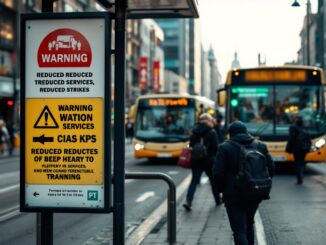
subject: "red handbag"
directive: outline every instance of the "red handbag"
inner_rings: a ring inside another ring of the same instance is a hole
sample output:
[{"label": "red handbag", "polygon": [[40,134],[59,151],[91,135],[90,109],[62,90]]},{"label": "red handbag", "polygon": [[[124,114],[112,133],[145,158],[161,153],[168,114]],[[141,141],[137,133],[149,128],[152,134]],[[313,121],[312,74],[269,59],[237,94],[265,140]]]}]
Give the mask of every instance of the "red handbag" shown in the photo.
[{"label": "red handbag", "polygon": [[191,155],[192,149],[188,147],[184,148],[183,149],[178,160],[178,161],[177,165],[183,168],[190,169],[191,167]]}]

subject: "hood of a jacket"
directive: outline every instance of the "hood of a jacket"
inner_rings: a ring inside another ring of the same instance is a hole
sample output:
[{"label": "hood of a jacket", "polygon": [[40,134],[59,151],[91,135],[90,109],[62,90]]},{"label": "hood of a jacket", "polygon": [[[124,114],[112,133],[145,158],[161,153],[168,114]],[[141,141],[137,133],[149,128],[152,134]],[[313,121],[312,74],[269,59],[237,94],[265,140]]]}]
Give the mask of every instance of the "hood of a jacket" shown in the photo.
[{"label": "hood of a jacket", "polygon": [[233,140],[243,144],[250,144],[254,139],[254,137],[253,137],[248,133],[246,125],[240,121],[236,121],[230,124],[232,125],[229,126],[228,133],[230,134],[230,138]]},{"label": "hood of a jacket", "polygon": [[241,144],[250,144],[254,141],[254,137],[247,133],[245,134],[238,134],[233,137],[231,137],[231,140],[235,141]]},{"label": "hood of a jacket", "polygon": [[246,125],[240,121],[235,121],[231,123],[228,129],[228,133],[229,133],[231,138],[238,134],[246,134],[248,133]]},{"label": "hood of a jacket", "polygon": [[210,128],[207,124],[203,123],[198,123],[194,128],[192,132],[197,136],[204,136],[207,132],[211,130],[211,126]]}]

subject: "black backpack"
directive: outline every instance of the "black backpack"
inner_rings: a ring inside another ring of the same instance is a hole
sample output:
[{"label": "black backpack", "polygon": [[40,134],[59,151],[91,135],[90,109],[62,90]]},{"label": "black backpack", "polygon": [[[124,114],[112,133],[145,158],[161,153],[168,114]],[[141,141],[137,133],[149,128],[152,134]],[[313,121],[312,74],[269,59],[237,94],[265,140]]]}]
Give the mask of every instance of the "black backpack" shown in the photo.
[{"label": "black backpack", "polygon": [[235,179],[236,187],[239,191],[239,195],[244,199],[253,200],[262,200],[269,199],[269,195],[272,187],[272,180],[269,174],[267,163],[267,160],[264,154],[257,149],[258,143],[254,141],[254,142],[248,145],[243,145],[231,140],[230,142],[240,148],[239,159],[239,168],[236,174]]},{"label": "black backpack", "polygon": [[195,163],[205,159],[208,155],[207,148],[204,144],[204,136],[202,137],[200,137],[199,141],[194,144],[192,148],[192,159],[194,162]]},{"label": "black backpack", "polygon": [[311,145],[311,140],[309,135],[302,129],[298,129],[299,133],[298,134],[297,141],[296,143],[297,149],[305,151],[310,151]]}]

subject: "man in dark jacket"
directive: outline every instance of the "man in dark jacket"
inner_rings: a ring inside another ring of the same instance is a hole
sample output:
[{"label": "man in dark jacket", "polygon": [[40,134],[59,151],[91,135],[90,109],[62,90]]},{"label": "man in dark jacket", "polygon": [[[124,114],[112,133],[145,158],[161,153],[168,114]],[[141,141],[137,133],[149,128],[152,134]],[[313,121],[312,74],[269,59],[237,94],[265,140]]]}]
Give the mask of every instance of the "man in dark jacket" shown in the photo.
[{"label": "man in dark jacket", "polygon": [[[235,245],[254,245],[254,217],[261,200],[255,199],[256,200],[245,199],[240,196],[237,188],[236,187],[236,175],[239,169],[240,155],[240,147],[236,144],[227,141],[222,144],[219,147],[215,163],[213,166],[213,175],[215,184],[217,190],[223,193],[223,197],[231,228],[233,232]],[[246,126],[240,121],[235,121],[229,127],[228,131],[231,141],[235,141],[239,144],[244,145],[248,145],[253,143],[254,139],[248,132]],[[270,177],[272,177],[274,170],[274,163],[265,145],[261,142],[257,142],[257,150],[263,154],[267,160],[267,164]]]},{"label": "man in dark jacket", "polygon": [[[209,113],[204,113],[199,117],[199,122],[192,131],[192,134],[190,138],[190,147],[192,147],[198,142],[202,141],[205,146],[207,150],[207,155],[203,159],[195,161],[196,160],[192,160],[192,179],[190,184],[188,190],[185,203],[183,205],[187,211],[191,211],[192,200],[193,200],[197,185],[199,184],[202,173],[205,172],[208,177],[210,181],[211,186],[214,198],[217,205],[220,203],[219,193],[216,192],[215,187],[213,182],[212,169],[213,163],[214,163],[218,145],[217,134],[213,128],[214,124],[213,118]],[[194,150],[192,154],[192,159],[194,159]]]},{"label": "man in dark jacket", "polygon": [[225,134],[224,129],[223,129],[221,124],[223,117],[222,115],[218,113],[216,117],[214,129],[216,131],[218,139],[219,144],[223,143],[225,139],[224,134]]},{"label": "man in dark jacket", "polygon": [[286,147],[286,151],[290,153],[293,153],[295,164],[296,173],[297,179],[297,184],[300,185],[303,183],[303,180],[305,168],[306,165],[305,158],[308,152],[307,150],[301,148],[299,144],[299,135],[301,131],[304,131],[303,122],[303,121],[302,117],[297,117],[295,120],[294,125],[292,125],[289,129],[289,137],[288,142]]}]

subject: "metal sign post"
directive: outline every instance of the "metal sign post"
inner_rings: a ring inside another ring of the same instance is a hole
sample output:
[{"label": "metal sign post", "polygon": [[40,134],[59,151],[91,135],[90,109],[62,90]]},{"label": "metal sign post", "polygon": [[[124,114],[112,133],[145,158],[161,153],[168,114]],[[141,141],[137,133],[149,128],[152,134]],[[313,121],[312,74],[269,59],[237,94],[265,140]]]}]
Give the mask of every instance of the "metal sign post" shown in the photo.
[{"label": "metal sign post", "polygon": [[114,201],[113,224],[113,243],[121,245],[125,244],[124,236],[125,232],[125,215],[124,211],[125,205],[125,124],[124,122],[125,106],[125,37],[126,27],[125,29],[127,0],[123,0],[119,1],[116,1],[115,10],[116,10],[115,17],[115,100],[114,107],[115,105],[114,132]]}]

